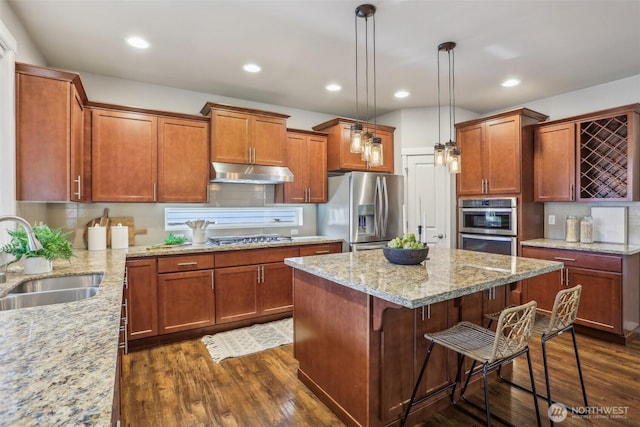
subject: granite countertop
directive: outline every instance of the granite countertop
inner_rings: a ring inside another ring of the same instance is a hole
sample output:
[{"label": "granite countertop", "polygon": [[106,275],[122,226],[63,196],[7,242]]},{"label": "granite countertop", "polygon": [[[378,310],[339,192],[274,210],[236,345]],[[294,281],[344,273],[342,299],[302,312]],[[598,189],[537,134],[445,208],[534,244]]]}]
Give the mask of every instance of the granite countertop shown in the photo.
[{"label": "granite countertop", "polygon": [[391,264],[384,256],[382,250],[374,250],[309,257],[288,258],[284,260],[287,265],[342,285],[408,308],[415,308],[469,294],[496,286],[502,285],[555,270],[560,270],[563,266],[562,262],[547,261],[453,249],[430,247],[428,259],[422,265],[408,266]]},{"label": "granite countertop", "polygon": [[578,242],[572,243],[557,239],[545,239],[541,238],[539,239],[528,240],[520,242],[522,246],[548,248],[573,250],[607,254],[626,255],[632,255],[640,252],[640,246],[636,245],[629,245],[609,243],[582,243]]},{"label": "granite countertop", "polygon": [[149,248],[137,245],[128,249],[95,251],[76,250],[71,261],[56,260],[52,273],[41,275],[25,275],[10,266],[6,283],[0,285],[0,298],[22,281],[49,276],[63,276],[90,273],[105,273],[96,296],[81,301],[0,312],[0,426],[71,425],[110,425],[116,368],[125,264],[127,258],[265,248],[337,242],[342,239],[306,237],[287,242],[216,246],[206,245],[189,245],[172,248]]}]

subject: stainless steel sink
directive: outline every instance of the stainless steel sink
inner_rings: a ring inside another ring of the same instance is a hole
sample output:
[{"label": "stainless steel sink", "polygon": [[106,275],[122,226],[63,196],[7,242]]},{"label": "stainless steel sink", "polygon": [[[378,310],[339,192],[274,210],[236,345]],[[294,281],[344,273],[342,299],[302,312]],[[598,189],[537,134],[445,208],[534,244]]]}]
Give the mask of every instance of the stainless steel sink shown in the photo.
[{"label": "stainless steel sink", "polygon": [[38,279],[29,280],[18,285],[16,287],[9,291],[9,294],[19,294],[58,290],[81,288],[94,287],[99,285],[104,275],[103,273],[95,273],[93,274],[88,274],[69,276],[49,277]]},{"label": "stainless steel sink", "polygon": [[8,310],[46,305],[64,303],[82,300],[95,296],[99,288],[95,286],[93,287],[85,287],[73,289],[69,289],[26,293],[16,293],[10,294],[0,299],[0,310]]}]

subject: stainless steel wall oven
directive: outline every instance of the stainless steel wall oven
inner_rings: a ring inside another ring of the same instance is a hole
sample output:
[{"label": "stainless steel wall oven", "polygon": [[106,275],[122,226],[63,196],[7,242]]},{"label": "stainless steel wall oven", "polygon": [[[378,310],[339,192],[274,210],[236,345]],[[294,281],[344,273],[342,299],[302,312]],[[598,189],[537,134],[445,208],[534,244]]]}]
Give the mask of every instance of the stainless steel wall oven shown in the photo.
[{"label": "stainless steel wall oven", "polygon": [[509,255],[517,255],[517,233],[518,229],[517,218],[517,198],[513,197],[506,198],[459,199],[459,231],[458,248],[463,249]]}]

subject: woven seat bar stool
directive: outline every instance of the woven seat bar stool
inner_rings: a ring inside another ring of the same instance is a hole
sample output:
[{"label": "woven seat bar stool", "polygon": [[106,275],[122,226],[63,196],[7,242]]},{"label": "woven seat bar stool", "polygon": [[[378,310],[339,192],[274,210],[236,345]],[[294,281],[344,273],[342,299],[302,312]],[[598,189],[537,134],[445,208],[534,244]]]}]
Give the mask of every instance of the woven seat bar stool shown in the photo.
[{"label": "woven seat bar stool", "polygon": [[[536,395],[548,401],[549,408],[554,403],[560,403],[553,400],[551,396],[551,392],[546,351],[546,342],[558,336],[567,331],[571,332],[578,373],[585,407],[589,407],[581,367],[574,325],[578,310],[582,288],[581,284],[574,287],[562,290],[557,293],[552,310],[551,315],[537,312],[534,326],[533,333],[541,336],[541,341],[543,364],[545,378],[546,396],[539,393]],[[501,376],[499,370],[498,372],[500,379],[520,389],[533,393],[533,391],[515,383]],[[486,315],[489,320],[488,327],[499,318],[500,312]],[[549,422],[553,425],[553,419]]]},{"label": "woven seat bar stool", "polygon": [[[456,384],[461,375],[464,359],[468,357],[481,364],[481,369],[474,371],[473,367],[467,376],[461,395],[462,399],[471,375],[482,372],[484,392],[485,407],[482,408],[470,402],[474,406],[485,412],[487,426],[491,425],[492,416],[490,411],[488,381],[488,373],[511,361],[517,357],[526,354],[528,363],[532,389],[535,391],[535,387],[529,348],[536,310],[536,302],[532,301],[526,304],[505,309],[499,314],[496,332],[469,322],[461,322],[454,326],[443,331],[424,334],[425,338],[431,341],[411,397],[401,421],[401,426],[405,425],[412,406],[432,396],[433,394],[414,401],[434,345],[438,344],[459,354],[458,370],[452,388],[450,396],[452,404],[456,404],[455,398]],[[533,400],[538,426],[541,424],[537,399],[534,393]],[[495,419],[509,425],[505,420],[493,415]]]}]

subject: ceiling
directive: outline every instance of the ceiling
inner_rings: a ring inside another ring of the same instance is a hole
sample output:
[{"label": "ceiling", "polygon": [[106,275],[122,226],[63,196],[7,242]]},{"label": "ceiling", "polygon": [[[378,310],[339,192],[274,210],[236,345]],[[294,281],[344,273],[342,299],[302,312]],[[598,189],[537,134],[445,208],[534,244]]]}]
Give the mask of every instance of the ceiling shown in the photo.
[{"label": "ceiling", "polygon": [[[350,117],[355,116],[355,9],[362,1],[333,0],[7,0],[50,66],[157,84],[252,101]],[[455,41],[455,97],[457,106],[481,114],[639,74],[640,64],[640,0],[471,0],[373,0],[376,7],[376,111],[380,114],[403,108],[437,106],[437,46],[444,41]],[[148,50],[135,50],[123,41],[130,35],[141,35],[152,44]],[[441,52],[442,105],[447,104],[447,55]],[[360,63],[360,116],[364,109],[364,63]],[[262,72],[250,75],[240,68],[249,61],[262,65]],[[510,89],[501,86],[502,80],[518,77],[523,83]],[[334,82],[343,86],[340,92],[326,92],[325,85]],[[411,92],[408,98],[397,99],[392,95],[400,88]],[[370,108],[373,109],[373,89],[369,89]],[[365,20],[357,19],[361,31]]]}]

